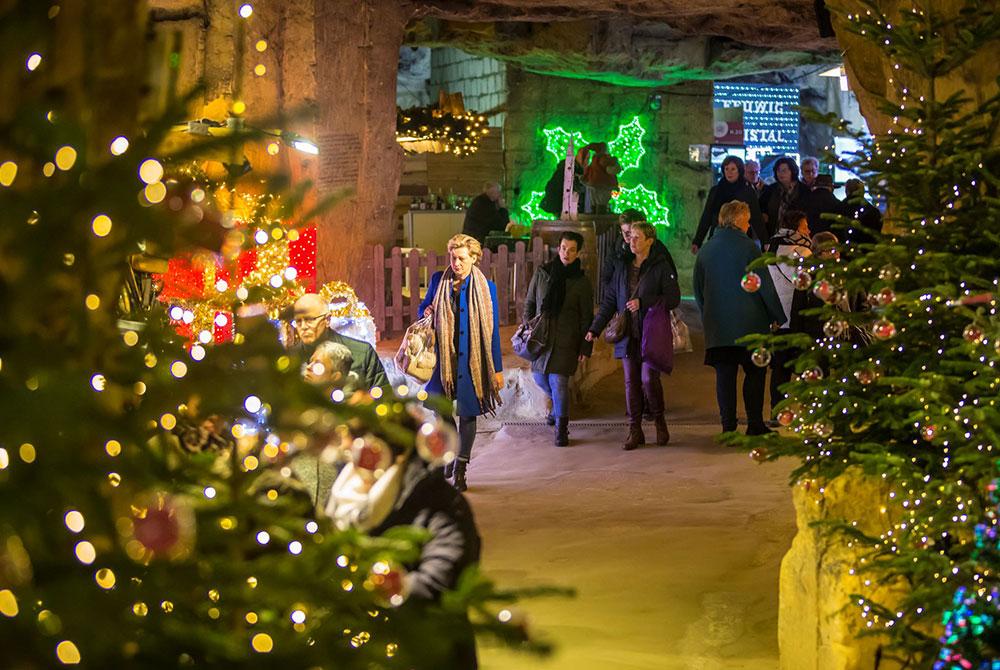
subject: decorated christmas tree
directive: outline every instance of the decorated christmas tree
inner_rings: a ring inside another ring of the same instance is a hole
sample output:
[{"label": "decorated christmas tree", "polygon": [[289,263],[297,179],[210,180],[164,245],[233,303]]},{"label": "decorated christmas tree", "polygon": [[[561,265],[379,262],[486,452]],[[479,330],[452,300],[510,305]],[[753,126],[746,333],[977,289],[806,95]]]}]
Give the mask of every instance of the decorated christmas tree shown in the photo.
[{"label": "decorated christmas tree", "polygon": [[798,264],[795,286],[815,304],[801,312],[819,338],[804,333],[752,338],[754,361],[766,366],[775,350],[799,350],[792,381],[782,388],[787,395],[775,415],[784,430],[766,439],[741,439],[760,461],[789,455],[800,459],[792,480],[822,495],[824,484],[841,475],[863,473],[886,486],[885,500],[864,519],[841,519],[830,531],[859,551],[858,564],[847,567],[868,589],[852,599],[868,633],[883,636],[890,653],[916,667],[995,668],[1000,662],[1000,638],[996,624],[998,554],[995,489],[998,466],[1000,327],[996,312],[1000,274],[1000,201],[999,98],[971,102],[963,92],[943,96],[941,82],[969,60],[995,47],[1000,24],[995,3],[968,0],[946,16],[936,2],[913,2],[886,16],[875,1],[857,3],[863,10],[842,17],[850,30],[877,45],[891,65],[890,90],[880,109],[893,121],[888,131],[864,141],[864,149],[844,166],[865,177],[873,192],[888,204],[883,233],[866,242],[858,221],[841,218],[834,226],[840,244],[813,250],[811,258],[779,260]]},{"label": "decorated christmas tree", "polygon": [[[438,667],[471,610],[475,629],[528,649],[540,650],[509,611],[492,605],[512,600],[471,571],[439,602],[414,603],[404,598],[401,565],[417,557],[427,534],[399,527],[377,538],[334,529],[327,519],[314,517],[314,503],[293,476],[296,457],[344,447],[378,452],[387,446],[434,455],[449,438],[441,425],[421,419],[411,398],[369,393],[331,395],[302,381],[297,357],[282,348],[267,315],[248,315],[238,326],[235,344],[214,328],[209,343],[200,339],[221,314],[238,315],[240,306],[271,303],[292,281],[287,258],[266,259],[256,231],[286,237],[305,223],[266,214],[279,197],[264,188],[250,199],[250,237],[214,207],[197,177],[185,182],[163,168],[190,160],[190,155],[161,156],[162,139],[182,109],[146,125],[129,116],[90,114],[104,88],[67,78],[55,68],[70,47],[58,41],[59,9],[26,2],[0,11],[0,33],[32,51],[15,77],[17,113],[6,116],[0,151],[0,486],[0,639],[5,667],[35,668],[77,663],[92,667],[311,667],[342,668]],[[191,305],[134,303],[128,258],[145,250],[174,259],[210,251]],[[120,80],[116,89],[120,108],[142,88],[139,81]],[[87,52],[84,61],[112,80],[117,71],[99,54]],[[210,288],[211,323],[194,322]],[[256,258],[237,276],[230,273],[256,245]],[[208,141],[214,147],[244,138]],[[191,326],[178,337],[177,324]]]}]

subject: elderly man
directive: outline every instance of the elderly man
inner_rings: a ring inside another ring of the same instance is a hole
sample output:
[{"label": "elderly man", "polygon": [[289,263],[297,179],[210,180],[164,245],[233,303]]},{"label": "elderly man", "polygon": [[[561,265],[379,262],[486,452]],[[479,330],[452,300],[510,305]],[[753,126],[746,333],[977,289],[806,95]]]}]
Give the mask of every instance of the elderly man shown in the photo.
[{"label": "elderly man", "polygon": [[482,246],[488,234],[493,231],[504,231],[509,221],[509,215],[501,196],[501,190],[499,184],[492,182],[487,182],[482,193],[473,200],[467,210],[462,233],[475,238]]},{"label": "elderly man", "polygon": [[755,160],[747,160],[744,165],[744,175],[748,183],[753,187],[759,199],[761,193],[766,185],[764,181],[760,177],[760,164]]},{"label": "elderly man", "polygon": [[359,387],[365,389],[377,387],[386,388],[390,387],[384,368],[374,348],[366,342],[341,335],[329,327],[328,303],[318,294],[305,294],[297,300],[294,306],[293,324],[298,334],[305,357],[310,358],[317,348],[323,342],[332,342],[344,345],[350,352],[352,359],[351,372],[357,375]]},{"label": "elderly man", "polygon": [[801,164],[801,180],[804,185],[809,192],[814,189],[816,185],[816,180],[819,173],[819,162],[817,158],[809,156],[802,159]]}]

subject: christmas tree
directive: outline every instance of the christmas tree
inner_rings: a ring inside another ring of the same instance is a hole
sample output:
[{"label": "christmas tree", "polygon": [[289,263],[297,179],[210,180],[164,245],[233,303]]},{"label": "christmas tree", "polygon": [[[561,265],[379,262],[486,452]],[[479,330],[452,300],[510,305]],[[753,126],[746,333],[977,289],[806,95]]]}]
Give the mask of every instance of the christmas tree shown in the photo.
[{"label": "christmas tree", "polygon": [[[541,651],[507,609],[493,608],[512,599],[471,571],[440,603],[413,604],[402,597],[400,566],[418,555],[424,533],[398,528],[379,538],[334,530],[326,520],[313,518],[311,501],[294,484],[293,457],[346,443],[376,450],[381,443],[418,450],[441,429],[416,417],[410,398],[367,394],[332,398],[301,380],[298,360],[279,346],[274,327],[262,316],[240,324],[241,342],[205,347],[177,335],[164,308],[130,308],[120,322],[121,290],[129,276],[128,257],[150,248],[168,257],[204,248],[218,252],[228,229],[194,195],[193,183],[180,192],[163,167],[191,155],[161,156],[158,149],[182,105],[149,125],[127,115],[91,114],[107,89],[66,76],[57,67],[72,46],[113,45],[141,26],[116,26],[118,41],[59,42],[60,29],[87,30],[53,8],[24,1],[2,11],[0,32],[14,49],[31,48],[13,76],[16,112],[5,116],[0,153],[0,407],[0,640],[5,666],[30,668],[77,664],[93,667],[436,667],[471,608],[476,628],[525,649]],[[119,107],[127,110],[142,84],[113,78],[120,71],[89,50],[84,61],[113,82]],[[232,314],[238,304],[268,296],[235,295],[213,305]],[[209,141],[219,147],[243,137]]]},{"label": "christmas tree", "polygon": [[[917,667],[964,668],[995,668],[1000,660],[1000,634],[995,623],[998,561],[994,491],[998,465],[1000,326],[996,313],[1000,263],[1000,201],[999,100],[996,96],[974,105],[962,92],[942,97],[940,82],[969,59],[995,47],[1000,24],[995,3],[968,0],[946,16],[936,2],[915,2],[887,16],[876,2],[857,3],[863,10],[842,16],[846,27],[878,46],[893,68],[881,109],[892,121],[891,129],[864,142],[864,150],[843,165],[866,177],[872,191],[888,203],[884,231],[871,243],[857,241],[857,221],[840,219],[833,228],[842,242],[838,247],[815,250],[812,258],[779,260],[799,264],[794,284],[819,304],[802,312],[817,323],[818,340],[806,334],[749,338],[755,361],[766,366],[773,351],[790,348],[800,351],[776,417],[785,430],[764,440],[740,439],[759,461],[790,455],[800,460],[792,482],[810,485],[860,470],[888,487],[882,506],[865,519],[844,519],[830,529],[861,552],[858,564],[849,569],[871,590],[852,599],[868,633],[883,636],[892,653]],[[896,594],[886,599],[886,586]]]}]

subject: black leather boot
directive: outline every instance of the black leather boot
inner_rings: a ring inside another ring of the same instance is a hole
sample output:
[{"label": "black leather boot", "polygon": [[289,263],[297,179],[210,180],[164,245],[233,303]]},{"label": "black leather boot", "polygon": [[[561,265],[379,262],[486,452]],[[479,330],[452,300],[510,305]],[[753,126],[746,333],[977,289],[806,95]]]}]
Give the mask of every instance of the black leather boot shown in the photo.
[{"label": "black leather boot", "polygon": [[656,445],[664,446],[668,444],[670,439],[670,433],[664,416],[662,414],[654,417],[656,432]]},{"label": "black leather boot", "polygon": [[568,417],[559,417],[556,422],[555,446],[560,447],[568,446],[569,442],[568,429]]},{"label": "black leather boot", "polygon": [[631,423],[630,430],[628,436],[625,442],[622,446],[623,450],[633,450],[642,445],[645,444],[644,434],[642,428],[641,423]]},{"label": "black leather boot", "polygon": [[457,459],[455,462],[454,475],[454,481],[453,485],[456,490],[463,492],[467,490],[466,472],[468,461]]}]

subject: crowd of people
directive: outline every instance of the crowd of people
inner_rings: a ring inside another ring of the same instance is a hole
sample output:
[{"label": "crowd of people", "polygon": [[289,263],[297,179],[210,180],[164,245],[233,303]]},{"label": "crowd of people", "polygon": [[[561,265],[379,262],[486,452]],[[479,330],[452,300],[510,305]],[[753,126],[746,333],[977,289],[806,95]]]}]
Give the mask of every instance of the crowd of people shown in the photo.
[{"label": "crowd of people", "polygon": [[[795,258],[819,254],[829,259],[850,251],[849,242],[871,241],[882,225],[879,211],[864,199],[864,185],[857,181],[847,184],[848,200],[837,201],[815,162],[806,158],[801,174],[794,160],[783,156],[775,164],[775,183],[762,185],[757,164],[729,156],[723,163],[723,176],[708,195],[691,249],[696,255],[692,287],[705,332],[705,364],[715,369],[717,400],[722,431],[737,430],[737,383],[740,370],[748,436],[770,432],[764,411],[768,368],[754,359],[739,339],[754,333],[803,332],[821,338],[822,324],[805,315],[819,298],[797,286]],[[417,600],[433,601],[455,584],[461,571],[478,560],[480,541],[469,505],[463,497],[479,417],[496,411],[504,381],[496,287],[476,265],[482,255],[482,240],[463,232],[448,240],[448,268],[431,276],[419,312],[433,324],[435,363],[425,390],[450,402],[439,420],[453,422],[457,433],[457,456],[442,470],[399,445],[388,445],[390,453],[379,475],[353,460],[322,478],[329,491],[316,491],[317,510],[339,525],[378,535],[397,525],[414,525],[434,531],[419,558],[407,566],[406,593]],[[585,238],[574,231],[562,232],[554,258],[536,268],[528,287],[523,316],[524,324],[544,320],[546,325],[530,364],[532,378],[551,403],[547,418],[557,447],[568,446],[571,409],[570,379],[600,336],[613,345],[614,357],[622,361],[628,429],[621,447],[630,451],[646,443],[642,420],[653,422],[657,446],[670,442],[661,375],[672,367],[672,339],[660,327],[664,315],[681,303],[677,264],[638,210],[627,210],[619,216],[620,237],[605,255],[600,271],[601,301],[594,310],[594,286],[580,264]],[[370,344],[338,334],[329,325],[328,304],[318,295],[306,294],[294,304],[293,324],[307,382],[343,390],[391,389],[383,364]],[[790,377],[795,351],[782,351],[770,358],[772,408],[783,399],[780,388]],[[488,184],[474,209],[478,216],[498,222],[503,215],[498,186]],[[754,290],[744,290],[746,267],[765,251],[787,259],[754,276]],[[471,634],[460,635],[453,651],[455,668],[475,668],[475,650]],[[824,214],[843,214],[853,221],[841,245]],[[651,353],[658,347],[669,349],[667,361]]]}]

